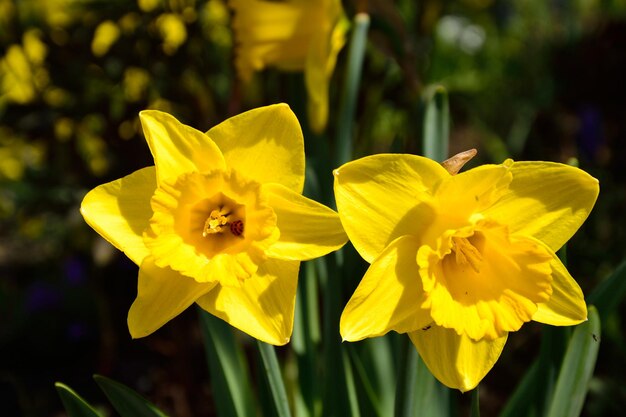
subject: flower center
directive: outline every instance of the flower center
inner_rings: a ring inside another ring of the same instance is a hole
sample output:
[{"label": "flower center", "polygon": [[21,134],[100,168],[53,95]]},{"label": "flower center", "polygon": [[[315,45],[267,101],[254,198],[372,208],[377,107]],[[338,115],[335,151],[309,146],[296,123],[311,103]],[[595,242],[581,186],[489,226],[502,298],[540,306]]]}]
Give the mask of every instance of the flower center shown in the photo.
[{"label": "flower center", "polygon": [[232,219],[233,211],[224,206],[217,209],[212,210],[205,222],[202,234],[205,238],[211,235],[222,233],[229,230],[231,234],[238,237],[243,235],[243,221],[239,219],[235,220]]},{"label": "flower center", "polygon": [[476,273],[480,273],[480,267],[483,260],[483,257],[479,250],[472,244],[468,238],[460,237],[452,237],[452,250],[455,254],[455,259],[458,266],[465,266],[469,265]]},{"label": "flower center", "polygon": [[238,285],[255,273],[259,264],[265,260],[265,252],[278,238],[279,232],[276,226],[276,216],[272,208],[267,205],[267,198],[262,192],[260,184],[242,177],[235,171],[218,170],[205,174],[192,172],[183,174],[171,182],[165,182],[156,189],[151,201],[154,213],[148,229],[144,233],[144,242],[160,267],[168,267],[201,282],[219,281],[223,285]]},{"label": "flower center", "polygon": [[228,217],[230,213],[224,213],[223,207],[217,211],[216,209],[212,210],[209,216],[205,222],[202,234],[204,238],[211,234],[222,233],[228,223]]}]

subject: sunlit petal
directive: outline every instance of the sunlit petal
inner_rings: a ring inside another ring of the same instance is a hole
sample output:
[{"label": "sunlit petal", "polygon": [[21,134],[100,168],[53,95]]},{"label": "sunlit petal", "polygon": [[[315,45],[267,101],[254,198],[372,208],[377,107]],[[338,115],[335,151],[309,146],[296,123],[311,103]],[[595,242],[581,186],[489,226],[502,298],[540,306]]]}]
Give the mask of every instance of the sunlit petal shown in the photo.
[{"label": "sunlit petal", "polygon": [[418,267],[415,258],[415,254],[419,246],[417,241],[409,236],[404,236],[393,241],[377,259],[371,265],[343,311],[340,322],[340,333],[345,341],[355,341],[370,337],[380,336],[392,330],[401,333],[412,331],[424,327],[432,321],[428,311],[420,308],[424,297],[419,278]]},{"label": "sunlit petal", "polygon": [[292,332],[296,290],[298,278],[299,261],[285,261],[269,259],[259,267],[257,273],[251,278],[245,281],[240,288],[232,287],[218,287],[197,301],[202,308],[227,322],[231,325],[262,341],[276,345],[283,345],[288,343]]},{"label": "sunlit petal", "polygon": [[267,193],[269,206],[275,211],[277,219],[277,226],[280,232],[280,239],[265,252],[268,256],[281,259],[292,260],[307,260],[322,256],[338,249],[346,243],[347,237],[344,231],[337,213],[329,208],[313,200],[307,198],[279,184],[268,184],[263,187],[263,191]]},{"label": "sunlit petal", "polygon": [[582,290],[563,264],[553,252],[544,244],[546,250],[552,252],[552,259],[550,263],[552,270],[552,294],[549,300],[538,304],[538,309],[533,316],[531,320],[557,326],[564,326],[575,325],[587,320],[587,309]]},{"label": "sunlit petal", "polygon": [[345,229],[356,249],[367,262],[371,263],[389,243],[398,237],[408,234],[419,236],[424,229],[429,227],[435,215],[430,203],[435,186],[441,179],[449,177],[447,171],[439,164],[429,159],[413,155],[395,154],[382,154],[367,157],[347,163],[334,171],[335,177],[334,188],[338,211]]},{"label": "sunlit petal", "polygon": [[233,117],[209,130],[206,134],[217,143],[223,154],[228,167],[236,170],[243,175],[260,183],[276,183],[281,184],[300,194],[303,188],[305,163],[304,156],[304,144],[301,128],[295,115],[286,104],[278,104],[252,110]]},{"label": "sunlit petal", "polygon": [[99,186],[90,191],[83,199],[80,210],[86,222],[103,237],[117,248],[122,251],[139,266],[149,253],[143,241],[142,235],[148,224],[153,213],[150,204],[150,200],[156,188],[155,167],[149,167],[137,171],[125,177]]},{"label": "sunlit petal", "polygon": [[213,170],[225,168],[224,160],[217,145],[202,132],[181,123],[169,114],[155,110],[145,110],[140,113],[140,119],[145,136],[155,161],[157,172],[158,182],[170,178],[175,178],[186,172],[197,172],[206,173]]},{"label": "sunlit petal", "polygon": [[543,246],[530,239],[522,238],[510,239],[504,227],[492,223],[479,225],[475,231],[463,231],[447,236],[440,244],[437,252],[425,245],[418,250],[417,261],[420,267],[419,271],[427,297],[423,306],[429,309],[434,322],[443,327],[455,329],[458,334],[463,334],[475,340],[484,338],[495,339],[511,331],[516,331],[526,322],[530,321],[537,308],[537,303],[547,301],[552,291],[550,262],[552,258]]},{"label": "sunlit petal", "polygon": [[155,265],[153,258],[149,257],[141,265],[138,280],[138,294],[128,313],[128,324],[130,332],[133,338],[143,337],[152,333],[183,311],[200,297],[210,291],[216,283],[199,283],[192,278],[184,276],[179,273],[168,268],[161,268]]},{"label": "sunlit petal", "polygon": [[453,330],[433,325],[431,327],[408,333],[411,339],[431,373],[446,386],[465,392],[475,388],[478,384],[491,369],[501,354],[507,339],[507,334],[494,340],[488,340],[474,341],[466,336],[460,336]]},{"label": "sunlit petal", "polygon": [[598,180],[581,170],[567,165],[549,162],[515,162],[510,168],[513,178],[508,191],[495,205],[485,211],[485,215],[508,225],[511,232],[532,236],[544,242],[555,251],[571,238],[588,216],[595,202],[599,192]]}]

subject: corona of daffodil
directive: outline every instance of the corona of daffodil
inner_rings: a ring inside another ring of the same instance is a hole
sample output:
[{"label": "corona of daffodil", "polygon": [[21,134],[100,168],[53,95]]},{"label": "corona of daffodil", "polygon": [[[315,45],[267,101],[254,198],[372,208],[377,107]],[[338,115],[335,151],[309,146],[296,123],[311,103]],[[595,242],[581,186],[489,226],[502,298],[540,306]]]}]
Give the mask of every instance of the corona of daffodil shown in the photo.
[{"label": "corona of daffodil", "polygon": [[150,334],[195,302],[205,310],[258,339],[276,345],[286,344],[291,336],[299,261],[321,256],[342,246],[347,239],[336,212],[301,195],[304,179],[304,154],[302,133],[296,117],[286,104],[255,109],[232,118],[204,133],[182,124],[169,114],[157,111],[142,111],[140,117],[145,136],[156,164],[137,171],[121,179],[96,187],[85,196],[80,210],[88,224],[139,266],[138,295],[128,314],[129,331],[134,338]]},{"label": "corona of daffodil", "polygon": [[579,229],[593,207],[599,191],[598,181],[580,169],[556,163],[506,161],[500,165],[484,165],[453,176],[434,160],[412,155],[382,154],[363,158],[346,164],[335,170],[335,194],[339,213],[346,232],[361,256],[371,264],[343,312],[339,328],[345,341],[354,341],[382,335],[391,330],[408,334],[431,372],[445,385],[464,391],[474,388],[494,365],[501,353],[508,335],[530,320],[557,326],[574,325],[586,320],[587,312],[582,291],[554,253]]},{"label": "corona of daffodil", "polygon": [[304,71],[308,97],[308,115],[311,129],[319,133],[325,129],[328,117],[328,92],[330,80],[336,63],[337,56],[345,43],[345,36],[348,26],[340,0],[228,0],[234,11],[233,26],[237,43],[236,64],[239,75],[244,81],[249,81],[254,72],[270,66],[289,71]]}]

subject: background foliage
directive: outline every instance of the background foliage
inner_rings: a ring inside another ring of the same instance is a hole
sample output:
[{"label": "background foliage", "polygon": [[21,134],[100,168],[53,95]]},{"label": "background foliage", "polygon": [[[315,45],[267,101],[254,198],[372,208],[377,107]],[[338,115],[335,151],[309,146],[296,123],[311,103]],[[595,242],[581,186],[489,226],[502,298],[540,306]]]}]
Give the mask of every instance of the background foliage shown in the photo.
[{"label": "background foliage", "polygon": [[[202,131],[248,108],[281,101],[289,102],[304,123],[307,152],[332,142],[347,52],[341,54],[331,88],[330,134],[318,138],[307,133],[302,76],[267,69],[246,86],[239,84],[233,68],[234,39],[229,26],[230,14],[224,0],[101,0],[0,0],[0,401],[9,416],[62,416],[62,405],[53,385],[59,379],[105,410],[110,407],[91,376],[98,372],[134,388],[169,414],[181,417],[215,415],[196,311],[191,309],[148,338],[131,342],[126,326],[126,314],[135,294],[137,267],[93,233],[79,216],[78,205],[87,190],[153,163],[136,116],[144,108],[163,109]],[[447,88],[451,115],[450,154],[474,147],[480,151],[473,164],[501,161],[506,158],[567,162],[573,158],[601,182],[601,195],[591,216],[568,247],[568,267],[587,295],[624,259],[626,231],[626,80],[626,0],[527,1],[521,0],[396,0],[344,1],[349,17],[357,11],[368,11],[371,22],[355,119],[354,157],[388,151],[421,153],[423,101],[437,84]],[[625,306],[623,302],[603,320],[602,345],[583,416],[618,415],[626,405]],[[501,359],[481,385],[481,407],[485,416],[499,412],[538,353],[541,327],[532,323],[511,336]],[[288,349],[277,349],[288,382],[295,380],[288,367],[297,360]],[[342,283],[343,306],[362,275],[357,271]],[[330,182],[330,170],[319,169],[330,161],[310,160],[320,183]],[[259,358],[248,354],[253,373],[260,372]],[[245,347],[251,340],[236,334]],[[355,373],[362,372],[354,354]],[[358,354],[361,344],[350,347]]]}]

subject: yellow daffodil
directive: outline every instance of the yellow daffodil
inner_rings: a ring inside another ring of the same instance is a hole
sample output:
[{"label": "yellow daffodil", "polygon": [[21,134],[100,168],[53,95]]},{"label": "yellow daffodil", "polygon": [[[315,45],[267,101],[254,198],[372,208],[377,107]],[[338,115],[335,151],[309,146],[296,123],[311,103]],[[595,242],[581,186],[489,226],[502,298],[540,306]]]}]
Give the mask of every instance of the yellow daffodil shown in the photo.
[{"label": "yellow daffodil", "polygon": [[121,179],[96,187],[85,196],[80,208],[85,220],[101,235],[139,265],[138,295],[129,312],[128,325],[133,338],[150,334],[195,302],[202,308],[256,338],[275,345],[286,344],[291,336],[299,261],[321,256],[342,246],[347,239],[336,212],[301,195],[304,179],[304,154],[302,133],[296,118],[287,105],[282,104],[252,110],[227,120],[204,133],[182,124],[169,114],[152,110],[140,112],[140,120],[156,165],[137,171]]},{"label": "yellow daffodil", "polygon": [[554,253],[572,236],[588,216],[599,193],[598,181],[577,168],[551,162],[515,162],[508,160],[500,165],[484,165],[454,176],[433,160],[413,155],[383,154],[363,158],[346,164],[335,170],[335,193],[339,214],[347,234],[362,257],[371,265],[342,313],[340,328],[343,340],[354,341],[382,335],[391,330],[408,334],[431,372],[445,385],[464,391],[474,388],[492,367],[500,355],[508,335],[530,320],[557,326],[574,325],[587,319],[587,311],[581,289]]},{"label": "yellow daffodil", "polygon": [[308,112],[310,127],[316,132],[322,132],[327,124],[328,114],[328,95],[329,83],[336,63],[337,55],[344,45],[348,24],[340,0],[228,0],[235,13],[233,26],[237,43],[236,65],[240,77],[245,81],[249,80],[254,72],[270,66],[289,71],[304,71],[308,97]]}]

